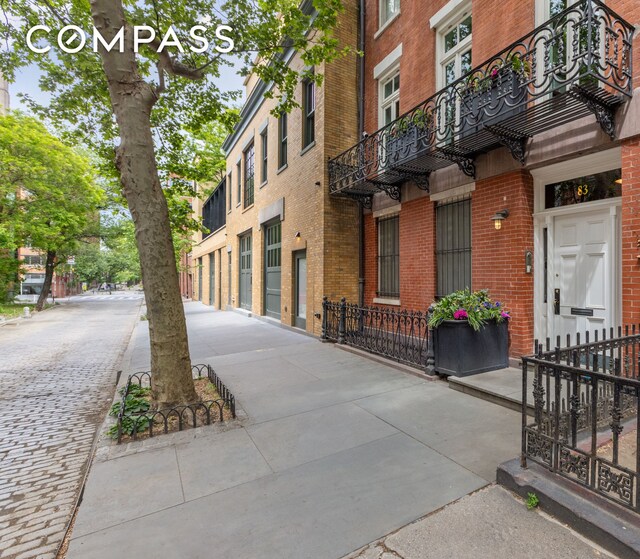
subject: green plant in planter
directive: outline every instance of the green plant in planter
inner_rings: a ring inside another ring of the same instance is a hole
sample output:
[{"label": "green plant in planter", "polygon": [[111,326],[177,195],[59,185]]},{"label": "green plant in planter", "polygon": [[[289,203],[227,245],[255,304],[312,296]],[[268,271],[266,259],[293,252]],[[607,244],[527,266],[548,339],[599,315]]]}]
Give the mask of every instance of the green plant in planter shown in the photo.
[{"label": "green plant in planter", "polygon": [[488,321],[493,320],[500,322],[511,319],[509,312],[503,306],[501,302],[491,300],[487,290],[472,292],[468,289],[454,292],[442,298],[432,305],[429,326],[435,328],[446,320],[466,320],[472,328],[477,331]]},{"label": "green plant in planter", "polygon": [[484,91],[492,88],[499,76],[507,71],[512,71],[518,75],[527,78],[530,76],[531,68],[529,61],[524,59],[520,53],[514,53],[507,56],[504,61],[500,60],[491,65],[483,72],[479,71],[468,77],[464,87],[463,94],[469,94]]}]

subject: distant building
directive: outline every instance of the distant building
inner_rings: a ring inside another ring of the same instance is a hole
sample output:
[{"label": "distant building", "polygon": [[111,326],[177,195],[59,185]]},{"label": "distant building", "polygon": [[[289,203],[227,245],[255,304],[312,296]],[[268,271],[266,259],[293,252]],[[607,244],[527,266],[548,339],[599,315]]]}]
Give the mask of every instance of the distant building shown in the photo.
[{"label": "distant building", "polygon": [[[277,100],[265,96],[272,86],[251,73],[245,81],[247,100],[240,113],[240,120],[223,145],[226,156],[226,175],[212,189],[206,200],[195,199],[192,207],[210,233],[196,235],[192,256],[193,298],[217,309],[242,309],[246,312],[265,316],[316,335],[321,333],[322,300],[325,295],[333,299],[343,295],[354,301],[358,295],[358,203],[330,199],[326,186],[328,179],[326,162],[357,140],[357,113],[356,78],[352,70],[354,58],[345,58],[316,68],[325,77],[321,87],[308,80],[296,87],[295,97],[300,109],[274,116]],[[343,45],[357,45],[357,8],[355,0],[347,0],[333,36]],[[306,67],[301,55],[290,48],[285,55],[289,65],[299,71]]]}]

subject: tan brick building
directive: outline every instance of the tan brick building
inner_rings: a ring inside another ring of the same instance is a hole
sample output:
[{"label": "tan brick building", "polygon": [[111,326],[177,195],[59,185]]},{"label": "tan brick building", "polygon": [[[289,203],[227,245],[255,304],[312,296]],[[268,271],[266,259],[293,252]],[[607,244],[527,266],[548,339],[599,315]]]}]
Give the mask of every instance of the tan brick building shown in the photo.
[{"label": "tan brick building", "polygon": [[[296,99],[302,107],[286,115],[274,116],[275,101],[264,97],[268,86],[252,75],[246,80],[247,100],[241,112],[240,122],[224,144],[227,160],[226,178],[218,184],[208,200],[194,203],[194,211],[210,224],[211,234],[199,237],[192,253],[194,297],[217,309],[242,309],[255,315],[266,316],[317,335],[321,332],[322,297],[344,295],[356,299],[358,286],[358,221],[360,213],[357,203],[332,199],[328,192],[327,160],[357,141],[357,81],[354,58],[350,57],[316,69],[325,76],[322,87],[304,82],[297,87]],[[335,35],[343,45],[357,46],[357,8],[355,0],[348,0]],[[302,69],[303,63],[294,51],[285,54],[294,68]]]}]

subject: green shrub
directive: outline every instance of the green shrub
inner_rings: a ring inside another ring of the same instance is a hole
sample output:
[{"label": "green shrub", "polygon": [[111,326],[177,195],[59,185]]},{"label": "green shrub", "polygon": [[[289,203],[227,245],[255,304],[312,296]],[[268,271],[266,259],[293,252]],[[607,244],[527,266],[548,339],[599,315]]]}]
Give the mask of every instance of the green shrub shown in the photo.
[{"label": "green shrub", "polygon": [[[124,402],[124,413],[122,419],[122,433],[131,436],[135,427],[137,432],[142,432],[148,428],[151,418],[146,412],[150,410],[151,405],[148,399],[150,388],[140,386],[135,384],[131,384],[127,395]],[[109,415],[117,418],[121,412],[122,401],[112,404]],[[118,435],[118,425],[116,422],[106,433],[113,439],[117,439]],[[123,395],[127,386],[120,388],[119,393]]]},{"label": "green shrub", "polygon": [[488,292],[484,290],[473,292],[467,289],[454,292],[442,298],[432,306],[432,312],[428,325],[435,328],[446,320],[466,320],[474,330],[479,330],[487,321],[492,320],[499,322],[511,319],[510,315],[499,301],[493,302],[490,298]]}]

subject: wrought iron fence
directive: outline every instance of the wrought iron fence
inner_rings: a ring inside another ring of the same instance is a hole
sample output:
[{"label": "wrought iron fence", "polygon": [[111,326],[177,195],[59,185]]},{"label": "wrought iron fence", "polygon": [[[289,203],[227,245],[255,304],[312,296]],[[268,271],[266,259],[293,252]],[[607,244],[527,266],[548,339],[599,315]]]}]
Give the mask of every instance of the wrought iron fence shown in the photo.
[{"label": "wrought iron fence", "polygon": [[471,176],[475,174],[474,155],[501,144],[507,147],[515,158],[524,163],[526,140],[533,135],[593,113],[604,130],[613,137],[615,132],[614,111],[624,98],[632,96],[632,42],[634,27],[598,0],[580,0],[395,120],[364,139],[329,162],[329,187],[332,194],[345,194],[364,200],[380,190],[395,199],[399,198],[399,183],[413,178],[420,187],[428,189],[429,173],[456,162],[462,171]]},{"label": "wrought iron fence", "polygon": [[[522,463],[523,467],[531,460],[572,481],[640,514],[640,404],[639,355],[636,347],[640,340],[634,329],[612,331],[604,332],[600,340],[595,335],[590,342],[588,336],[583,337],[584,343],[580,343],[580,335],[573,346],[567,338],[567,347],[551,349],[549,340],[546,341],[546,350],[538,343],[536,355],[523,358],[522,446]],[[530,398],[533,404],[533,416],[527,414]]]},{"label": "wrought iron fence", "polygon": [[235,397],[219,378],[211,366],[207,364],[192,365],[192,375],[195,380],[206,376],[216,389],[221,398],[214,400],[208,400],[156,410],[150,410],[132,413],[127,413],[125,402],[130,393],[132,386],[151,387],[152,379],[152,373],[148,371],[134,373],[129,376],[123,392],[120,404],[120,410],[117,417],[117,443],[121,442],[125,431],[131,434],[132,439],[136,440],[141,433],[145,433],[152,437],[159,432],[168,433],[172,423],[180,431],[188,427],[195,427],[224,421],[224,409],[228,409],[232,418],[236,418],[236,410]]},{"label": "wrought iron fence", "polygon": [[402,363],[419,367],[429,371],[433,371],[433,352],[431,332],[428,326],[428,313],[419,311],[395,310],[385,308],[360,306],[348,303],[344,297],[340,302],[331,302],[325,297],[323,301],[323,319],[322,338],[351,346],[398,361]]}]

